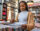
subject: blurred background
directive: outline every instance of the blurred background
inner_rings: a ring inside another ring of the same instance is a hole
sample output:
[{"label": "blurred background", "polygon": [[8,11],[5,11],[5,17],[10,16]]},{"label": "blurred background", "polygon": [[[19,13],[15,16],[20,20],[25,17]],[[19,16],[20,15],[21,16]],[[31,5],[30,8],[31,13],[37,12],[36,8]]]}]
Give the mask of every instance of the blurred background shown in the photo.
[{"label": "blurred background", "polygon": [[[34,16],[34,21],[37,21],[38,19],[39,23],[40,23],[40,0],[0,0],[0,31],[6,31],[7,30],[7,31],[15,31],[15,30],[18,31],[19,30],[19,27],[18,26],[13,26],[13,24],[10,26],[9,23],[11,19],[14,18],[15,19],[18,13],[18,9],[19,9],[19,3],[20,1],[24,1],[27,2],[27,5],[28,5],[28,10],[32,12],[32,14]],[[16,27],[17,29],[13,29],[14,27]],[[40,31],[40,28],[39,29],[37,28]],[[39,24],[37,24],[38,26]],[[5,21],[7,21],[5,22]],[[18,29],[18,30],[17,29]],[[21,30],[21,29],[20,30]],[[25,30],[24,31],[25,31]]]},{"label": "blurred background", "polygon": [[[0,21],[9,21],[13,18],[16,18],[17,13],[18,15],[19,3],[21,1],[26,1],[28,6],[28,10],[32,12],[34,16],[35,18],[40,17],[40,0],[0,0]],[[35,14],[36,15],[34,15],[34,14]],[[34,20],[35,20],[35,19],[34,18]]]}]

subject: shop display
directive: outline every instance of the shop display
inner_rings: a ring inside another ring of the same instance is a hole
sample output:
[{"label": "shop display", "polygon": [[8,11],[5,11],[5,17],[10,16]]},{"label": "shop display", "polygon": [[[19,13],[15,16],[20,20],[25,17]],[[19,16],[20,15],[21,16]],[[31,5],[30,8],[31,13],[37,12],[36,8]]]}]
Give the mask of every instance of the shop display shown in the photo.
[{"label": "shop display", "polygon": [[40,12],[39,7],[35,7],[31,9],[33,9],[32,12],[34,10],[35,12],[34,15],[35,13],[34,17],[36,22],[37,20],[39,24],[40,22]]},{"label": "shop display", "polygon": [[7,21],[7,4],[5,3],[3,3],[3,8],[2,15],[2,19],[5,21]]},{"label": "shop display", "polygon": [[8,20],[9,17],[9,13],[10,7],[7,7],[7,22],[9,19]]},{"label": "shop display", "polygon": [[3,8],[1,3],[0,6],[0,22],[2,19],[2,8]]},{"label": "shop display", "polygon": [[36,16],[35,17],[39,24],[40,22],[40,11],[38,9],[36,12]]},{"label": "shop display", "polygon": [[[34,16],[34,20],[39,22],[40,24],[40,3],[28,3],[29,11],[31,11]],[[34,14],[34,12],[35,12],[35,13]]]},{"label": "shop display", "polygon": [[16,17],[18,13],[18,9],[15,9],[15,20],[16,18]]},{"label": "shop display", "polygon": [[6,10],[4,7],[3,9],[4,13]]},{"label": "shop display", "polygon": [[11,19],[11,7],[7,7],[7,21],[10,21]]},{"label": "shop display", "polygon": [[0,0],[0,3],[2,3],[2,0]]},{"label": "shop display", "polygon": [[15,18],[15,13],[14,8],[11,8],[11,18]]}]

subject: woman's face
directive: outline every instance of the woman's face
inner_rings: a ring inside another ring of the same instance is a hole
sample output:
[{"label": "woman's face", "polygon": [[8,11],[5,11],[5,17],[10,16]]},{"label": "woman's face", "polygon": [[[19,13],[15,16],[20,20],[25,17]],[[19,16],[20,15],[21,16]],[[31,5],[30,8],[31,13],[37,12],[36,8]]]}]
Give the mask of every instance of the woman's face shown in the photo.
[{"label": "woman's face", "polygon": [[22,1],[20,4],[20,9],[21,11],[25,11],[26,10],[26,6]]}]

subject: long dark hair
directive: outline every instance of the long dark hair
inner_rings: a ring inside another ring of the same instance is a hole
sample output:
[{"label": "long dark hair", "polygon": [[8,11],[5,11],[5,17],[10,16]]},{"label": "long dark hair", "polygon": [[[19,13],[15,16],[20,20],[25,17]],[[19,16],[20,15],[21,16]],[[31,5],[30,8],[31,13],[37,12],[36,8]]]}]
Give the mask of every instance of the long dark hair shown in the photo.
[{"label": "long dark hair", "polygon": [[27,2],[23,1],[22,0],[19,4],[18,14],[19,13],[21,12],[20,7],[20,3],[24,3],[26,7],[26,11],[28,11],[28,7]]}]

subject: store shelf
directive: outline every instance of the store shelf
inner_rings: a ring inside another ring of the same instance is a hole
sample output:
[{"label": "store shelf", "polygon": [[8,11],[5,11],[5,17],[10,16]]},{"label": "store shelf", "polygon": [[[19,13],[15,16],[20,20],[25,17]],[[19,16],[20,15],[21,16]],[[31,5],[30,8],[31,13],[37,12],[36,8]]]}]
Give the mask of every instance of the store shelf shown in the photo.
[{"label": "store shelf", "polygon": [[3,3],[3,8],[2,15],[2,19],[5,21],[7,21],[7,4],[5,3]]}]

